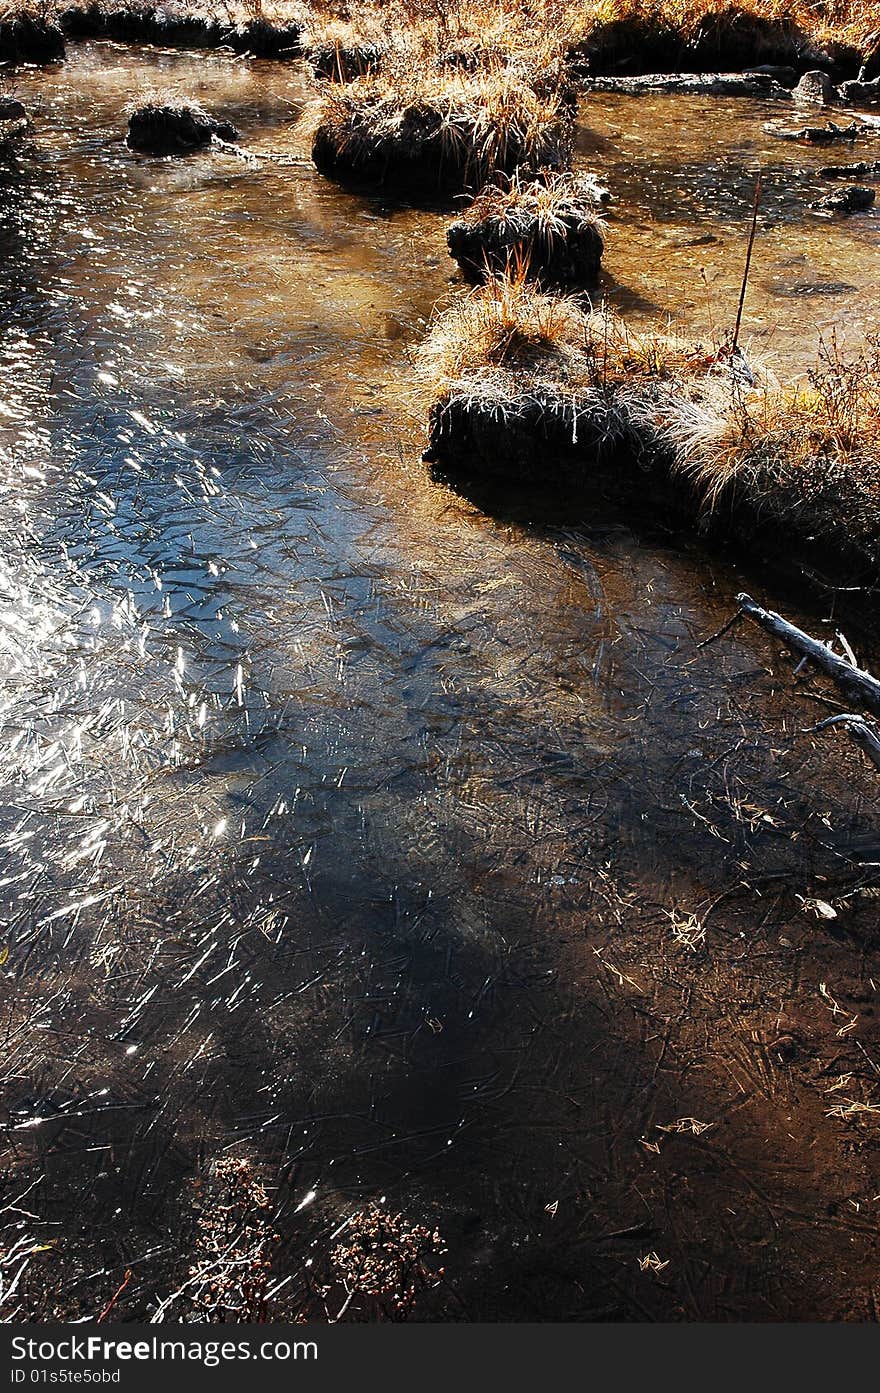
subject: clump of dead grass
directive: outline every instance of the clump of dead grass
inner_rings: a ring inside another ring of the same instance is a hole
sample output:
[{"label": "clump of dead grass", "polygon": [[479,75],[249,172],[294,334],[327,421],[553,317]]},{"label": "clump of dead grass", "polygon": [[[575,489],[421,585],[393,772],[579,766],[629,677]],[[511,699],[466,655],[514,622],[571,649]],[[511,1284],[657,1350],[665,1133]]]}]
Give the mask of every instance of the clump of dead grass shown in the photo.
[{"label": "clump of dead grass", "polygon": [[536,224],[539,239],[548,245],[565,236],[570,223],[595,226],[604,234],[606,225],[600,211],[610,196],[608,190],[590,173],[549,172],[534,180],[524,180],[518,175],[499,184],[485,186],[459,216],[461,221],[472,226],[493,219],[501,223],[526,228]]},{"label": "clump of dead grass", "polygon": [[815,491],[864,489],[866,506],[871,497],[880,502],[880,337],[869,338],[861,348],[847,354],[835,335],[820,340],[816,364],[799,381],[784,385],[768,374],[752,384],[741,379],[732,384],[726,402],[692,402],[669,418],[663,429],[674,449],[677,470],[693,483],[710,507],[716,508],[727,495],[743,490],[759,498],[771,489],[783,470],[792,483],[799,481],[804,497]]},{"label": "clump of dead grass", "polygon": [[318,167],[331,176],[389,184],[443,188],[477,187],[521,168],[532,173],[543,167],[558,169],[571,162],[572,120],[560,89],[538,90],[516,64],[506,64],[472,73],[458,69],[420,68],[407,61],[385,61],[379,74],[358,78],[346,86],[330,85],[319,95],[304,118],[304,128],[312,134],[313,156]]},{"label": "clump of dead grass", "polygon": [[635,456],[652,461],[679,505],[683,488],[693,514],[748,537],[768,529],[809,546],[833,544],[840,563],[876,566],[880,552],[880,337],[855,353],[845,353],[834,338],[822,342],[816,366],[800,382],[784,384],[729,343],[692,345],[663,327],[635,332],[610,312],[585,310],[579,300],[541,292],[523,277],[495,277],[440,314],[420,354],[421,372],[431,399],[432,458],[454,462],[457,435],[465,441],[468,463],[504,473],[506,423],[514,422],[511,447],[519,474],[553,466],[554,450],[568,452],[567,472],[583,466],[596,442],[627,442]]},{"label": "clump of dead grass", "polygon": [[439,315],[420,354],[421,374],[435,398],[450,394],[465,381],[494,385],[500,394],[540,383],[556,383],[570,391],[617,387],[630,383],[666,382],[711,371],[716,365],[716,355],[699,345],[692,347],[666,329],[635,331],[609,310],[593,311],[585,308],[580,298],[545,292],[530,283],[524,273],[492,277]]},{"label": "clump of dead grass", "polygon": [[418,68],[458,68],[472,72],[512,61],[531,70],[534,77],[553,73],[564,57],[568,43],[567,27],[561,14],[565,5],[547,8],[537,0],[518,0],[512,5],[501,0],[480,0],[476,5],[460,0],[383,0],[353,8],[348,5],[307,4],[303,22],[306,47],[338,46],[341,50],[375,46],[390,56],[391,66],[407,63]]},{"label": "clump of dead grass", "polygon": [[580,288],[596,282],[603,252],[606,224],[599,211],[609,195],[593,175],[545,172],[535,180],[525,181],[518,175],[485,187],[447,229],[447,246],[468,280],[477,282],[518,267],[526,277],[549,289]]}]

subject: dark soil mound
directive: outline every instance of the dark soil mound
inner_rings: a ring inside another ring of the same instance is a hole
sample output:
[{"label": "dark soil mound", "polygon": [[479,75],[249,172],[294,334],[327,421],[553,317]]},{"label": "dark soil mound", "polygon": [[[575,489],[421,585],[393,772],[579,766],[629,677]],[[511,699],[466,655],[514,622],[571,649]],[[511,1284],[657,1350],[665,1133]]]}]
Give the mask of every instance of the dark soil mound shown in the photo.
[{"label": "dark soil mound", "polygon": [[707,512],[703,496],[670,467],[672,460],[659,441],[616,409],[613,391],[597,391],[583,397],[547,388],[494,398],[463,390],[438,400],[429,417],[429,446],[423,457],[438,476],[461,484],[491,478],[544,490],[554,498],[572,500],[585,490],[609,490],[609,497],[624,498],[636,513],[688,524],[720,542],[733,541],[771,556],[781,569],[807,561],[844,580],[876,578],[880,556],[876,496],[853,467],[821,457],[807,464],[793,464],[759,443],[719,508]]},{"label": "dark soil mound", "polygon": [[149,8],[112,8],[95,4],[82,8],[76,8],[64,11],[61,20],[65,33],[72,39],[109,38],[123,43],[176,47],[214,47],[224,42],[227,30],[218,23],[195,16],[174,16]]},{"label": "dark soil mound", "polygon": [[572,49],[570,56],[574,70],[581,74],[639,74],[682,70],[683,41],[678,31],[656,25],[641,17],[630,18],[597,25],[590,37]]},{"label": "dark soil mound", "polygon": [[829,61],[829,56],[819,51],[793,21],[764,18],[744,11],[732,4],[719,13],[707,16],[701,22],[685,50],[698,67],[734,70],[757,64],[793,64],[799,68],[817,66]]},{"label": "dark soil mound", "polygon": [[302,53],[300,27],[294,23],[278,26],[263,19],[256,19],[228,34],[225,41],[235,52],[248,53],[257,58],[289,58],[298,56]]},{"label": "dark soil mound", "polygon": [[[443,195],[477,189],[490,177],[480,153],[465,139],[449,145],[441,113],[427,104],[413,104],[404,110],[399,121],[389,128],[370,129],[368,111],[343,124],[323,123],[316,131],[311,154],[318,171],[336,181],[362,187],[379,187],[405,195]],[[546,133],[537,163],[549,169],[566,167],[571,145],[570,123],[561,121]],[[535,161],[521,140],[509,138],[490,175],[513,175],[518,169],[533,175]]]},{"label": "dark soil mound", "polygon": [[862,57],[856,49],[837,44],[828,51],[819,50],[792,21],[763,18],[732,4],[721,11],[705,17],[690,34],[642,16],[599,24],[589,38],[572,52],[572,60],[579,71],[594,74],[639,74],[665,72],[732,72],[759,65],[791,65],[799,71],[822,66],[838,76],[855,75]]},{"label": "dark soil mound", "polygon": [[0,22],[0,61],[16,65],[27,64],[47,64],[62,60],[65,55],[65,40],[61,28],[49,21],[30,15],[24,15]]},{"label": "dark soil mound", "polygon": [[19,122],[27,118],[26,110],[23,104],[14,98],[0,97],[0,123]]},{"label": "dark soil mound", "polygon": [[548,289],[574,289],[595,283],[599,273],[604,244],[601,233],[590,215],[564,214],[558,217],[552,235],[547,234],[536,215],[519,212],[507,217],[490,216],[475,223],[460,218],[447,229],[447,247],[468,281],[479,282],[516,264],[522,265],[528,277]]},{"label": "dark soil mound", "polygon": [[433,405],[429,422],[429,447],[423,458],[452,477],[477,477],[488,474],[514,481],[548,486],[581,485],[587,480],[592,465],[612,459],[619,451],[618,430],[608,426],[614,409],[609,399],[607,413],[599,401],[591,402],[589,410],[580,410],[575,400],[552,392],[534,391],[497,401],[456,394]]},{"label": "dark soil mound", "polygon": [[208,146],[214,136],[227,141],[238,140],[238,131],[229,122],[218,122],[197,108],[148,105],[133,112],[129,120],[127,143],[131,149],[157,156],[186,154]]}]

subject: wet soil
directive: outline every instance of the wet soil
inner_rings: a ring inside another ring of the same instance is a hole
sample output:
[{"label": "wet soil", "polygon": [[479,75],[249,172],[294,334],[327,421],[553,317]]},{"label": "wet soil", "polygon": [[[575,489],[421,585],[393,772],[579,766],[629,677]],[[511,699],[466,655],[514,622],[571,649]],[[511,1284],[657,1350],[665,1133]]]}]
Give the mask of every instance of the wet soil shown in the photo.
[{"label": "wet soil", "polygon": [[[412,1314],[426,1320],[873,1320],[877,1318],[878,1098],[876,778],[839,736],[809,734],[828,696],[755,630],[699,645],[726,622],[739,589],[770,600],[756,570],[733,565],[659,525],[634,524],[611,497],[580,507],[484,484],[468,498],[431,479],[420,461],[425,410],[412,385],[411,356],[434,302],[460,289],[444,250],[445,216],[345,194],[304,165],[250,164],[215,151],[165,163],[126,150],[124,112],[133,95],[162,89],[235,123],[248,147],[302,155],[289,130],[308,87],[296,66],[86,44],[72,52],[63,76],[27,73],[17,88],[34,121],[37,154],[0,190],[4,387],[0,440],[6,524],[1,562],[3,1108],[6,1236],[36,1243],[18,1298],[26,1316],[96,1314],[115,1296],[117,1318],[145,1318],[186,1279],[200,1184],[218,1156],[245,1158],[270,1194],[278,1290],[267,1316],[324,1315],[314,1274],[326,1276],[338,1226],[370,1200],[443,1232],[445,1279],[421,1294]],[[617,191],[618,224],[605,269],[607,293],[636,317],[658,307],[700,324],[737,282],[764,107],[633,106],[605,95],[585,111],[581,151]],[[816,326],[854,329],[869,320],[877,254],[872,218],[819,227],[793,213],[813,181],[811,156],[775,143],[748,333],[787,362],[812,349]],[[841,627],[842,597],[788,598],[787,615],[824,637]],[[834,281],[853,291],[792,301],[790,286]],[[877,644],[845,621],[860,660],[877,668]],[[345,1318],[376,1314],[356,1300]]]},{"label": "wet soil", "polygon": [[199,109],[186,106],[163,106],[150,104],[131,112],[128,124],[127,144],[131,149],[155,156],[186,155],[209,146],[214,138],[228,142],[238,141],[238,129],[229,122],[218,122]]}]

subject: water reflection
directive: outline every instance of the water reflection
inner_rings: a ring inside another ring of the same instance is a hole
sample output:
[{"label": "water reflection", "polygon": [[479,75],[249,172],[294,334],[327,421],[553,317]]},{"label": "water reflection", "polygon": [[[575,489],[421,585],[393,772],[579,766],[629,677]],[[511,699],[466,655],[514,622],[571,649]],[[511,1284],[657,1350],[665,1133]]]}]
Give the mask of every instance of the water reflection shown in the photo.
[{"label": "water reflection", "polygon": [[[876,282],[880,267],[880,213],[846,219],[820,217],[808,207],[831,188],[818,171],[836,159],[827,149],[783,142],[767,129],[792,123],[791,112],[776,103],[692,96],[593,94],[586,97],[579,122],[578,162],[598,168],[615,194],[614,217],[605,264],[615,283],[608,296],[630,317],[657,318],[657,307],[686,329],[721,335],[735,318],[758,169],[763,175],[758,238],[743,325],[755,350],[780,372],[802,372],[815,361],[817,333],[836,329],[857,346],[863,333],[877,330]],[[813,295],[793,314],[790,299]],[[868,158],[858,145],[852,158]],[[642,311],[634,295],[648,302]]]}]

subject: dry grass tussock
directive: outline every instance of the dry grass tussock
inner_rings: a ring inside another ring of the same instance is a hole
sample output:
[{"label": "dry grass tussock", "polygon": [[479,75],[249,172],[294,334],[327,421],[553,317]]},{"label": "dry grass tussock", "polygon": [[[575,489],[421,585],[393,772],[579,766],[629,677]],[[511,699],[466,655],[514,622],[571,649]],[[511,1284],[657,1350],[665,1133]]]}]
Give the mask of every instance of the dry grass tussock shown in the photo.
[{"label": "dry grass tussock", "polygon": [[335,165],[354,174],[385,171],[390,179],[408,166],[411,175],[423,164],[425,178],[477,186],[495,179],[500,172],[566,167],[571,155],[571,121],[563,88],[547,81],[535,85],[528,69],[516,62],[500,62],[472,71],[416,64],[405,54],[396,54],[377,74],[359,77],[347,85],[328,84],[302,116],[303,133],[321,140]]},{"label": "dry grass tussock", "polygon": [[634,331],[610,312],[588,312],[577,299],[543,293],[520,277],[503,277],[478,287],[438,317],[420,354],[421,377],[437,410],[455,399],[495,410],[529,395],[569,402],[580,412],[593,403],[620,416],[621,434],[648,445],[665,458],[670,474],[688,480],[705,510],[739,499],[772,514],[777,503],[790,512],[815,503],[818,533],[845,526],[855,539],[880,539],[876,510],[880,500],[880,338],[870,340],[860,352],[846,354],[834,338],[821,344],[817,364],[800,382],[785,385],[726,344],[691,344],[666,329]]},{"label": "dry grass tussock", "polygon": [[478,387],[484,397],[513,394],[548,387],[570,394],[629,385],[690,380],[717,367],[717,354],[700,346],[692,347],[670,333],[634,331],[609,311],[595,312],[585,309],[579,297],[549,294],[533,286],[523,274],[494,277],[477,287],[438,317],[420,353],[421,376],[435,399]]},{"label": "dry grass tussock", "polygon": [[471,70],[513,60],[545,76],[566,54],[570,36],[563,3],[544,5],[538,0],[520,0],[512,5],[501,0],[481,0],[476,6],[461,0],[385,0],[381,3],[362,5],[304,3],[303,27],[307,46],[335,44],[342,48],[377,47],[387,55],[389,66],[460,67]]},{"label": "dry grass tussock", "polygon": [[459,215],[461,222],[475,226],[490,219],[515,228],[536,226],[538,237],[548,245],[566,236],[570,225],[592,225],[605,235],[606,225],[600,211],[608,198],[608,192],[595,176],[588,173],[550,173],[535,180],[523,180],[518,174],[497,184],[485,186],[476,197]]},{"label": "dry grass tussock", "polygon": [[800,483],[805,491],[840,481],[863,492],[867,507],[871,499],[880,505],[880,337],[871,337],[860,349],[846,353],[834,335],[820,341],[816,365],[795,383],[782,384],[768,375],[751,387],[741,381],[732,383],[723,402],[688,400],[664,422],[663,433],[675,451],[677,469],[694,483],[711,507],[716,505],[735,488],[751,493],[760,492],[769,476],[783,471],[794,485]]},{"label": "dry grass tussock", "polygon": [[543,171],[536,180],[523,179],[518,171],[511,177],[486,186],[447,229],[447,246],[468,280],[478,282],[503,274],[526,277],[549,290],[580,290],[596,282],[604,247],[606,226],[600,212],[609,194],[593,175]]}]

